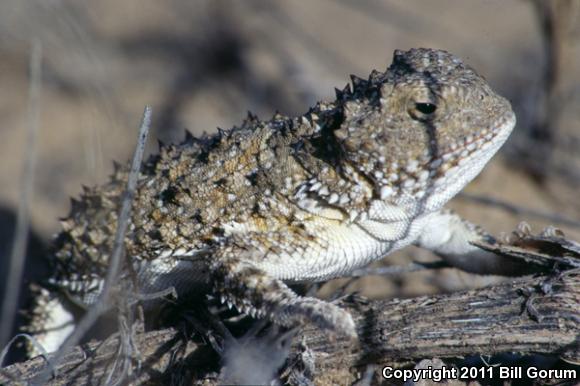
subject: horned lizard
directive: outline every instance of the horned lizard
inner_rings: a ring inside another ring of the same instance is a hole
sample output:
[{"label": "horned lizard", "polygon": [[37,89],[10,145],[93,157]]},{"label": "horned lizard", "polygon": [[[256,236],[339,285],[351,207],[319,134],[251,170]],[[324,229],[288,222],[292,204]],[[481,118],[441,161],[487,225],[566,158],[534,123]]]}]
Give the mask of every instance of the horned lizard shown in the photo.
[{"label": "horned lizard", "polygon": [[[206,290],[244,313],[286,326],[309,323],[350,336],[356,336],[355,324],[349,313],[332,303],[295,294],[287,284],[319,281],[338,277],[411,244],[431,249],[458,267],[471,272],[490,273],[507,268],[498,257],[473,246],[469,242],[485,236],[483,230],[441,208],[480,172],[508,137],[516,122],[510,103],[492,90],[486,81],[460,59],[444,51],[431,49],[395,50],[393,62],[385,72],[373,71],[366,80],[352,76],[352,85],[337,91],[334,102],[319,102],[304,115],[292,118],[278,114],[265,122],[251,115],[238,127],[199,139],[189,135],[182,144],[164,146],[142,166],[125,246],[137,274],[140,292],[150,293],[173,286],[180,295]],[[53,241],[52,256],[55,272],[37,298],[30,328],[49,351],[57,349],[74,324],[63,323],[74,319],[70,310],[72,303],[91,306],[102,287],[116,227],[117,215],[129,168],[118,166],[108,184],[86,189],[62,223],[63,230]]]}]

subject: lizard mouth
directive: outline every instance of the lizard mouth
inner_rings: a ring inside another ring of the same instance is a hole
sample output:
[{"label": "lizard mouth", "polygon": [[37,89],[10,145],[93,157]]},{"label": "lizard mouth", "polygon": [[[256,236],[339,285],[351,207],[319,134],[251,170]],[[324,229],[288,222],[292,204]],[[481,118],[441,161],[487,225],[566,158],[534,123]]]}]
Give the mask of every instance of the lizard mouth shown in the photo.
[{"label": "lizard mouth", "polygon": [[491,131],[484,129],[479,132],[475,135],[471,135],[465,138],[464,142],[452,145],[431,161],[429,168],[434,178],[437,179],[446,175],[449,171],[466,163],[492,145],[499,134],[499,131]]},{"label": "lizard mouth", "polygon": [[[495,124],[492,129],[482,129],[467,137],[458,145],[450,147],[430,163],[431,186],[423,186],[424,191],[430,191],[432,204],[435,208],[441,203],[445,202],[455,195],[467,184],[480,173],[482,169],[508,138],[515,124],[515,117],[513,113],[504,117]],[[423,196],[419,191],[418,196]]]},{"label": "lizard mouth", "polygon": [[420,200],[431,195],[443,195],[447,201],[458,192],[477,175],[489,160],[497,151],[509,136],[515,124],[515,115],[509,114],[498,120],[492,127],[475,131],[461,140],[440,150],[438,154],[432,155],[422,162],[412,161],[405,166],[398,168],[395,173],[390,173],[397,179],[379,181],[380,196],[383,200],[389,196],[405,196]]},{"label": "lizard mouth", "polygon": [[451,145],[447,148],[430,163],[430,170],[435,173],[434,178],[445,175],[454,168],[461,169],[464,165],[467,167],[474,163],[481,163],[482,167],[496,152],[509,136],[515,124],[515,115],[511,114],[498,121],[491,129],[485,128],[477,131],[473,134],[464,137],[462,142]]}]

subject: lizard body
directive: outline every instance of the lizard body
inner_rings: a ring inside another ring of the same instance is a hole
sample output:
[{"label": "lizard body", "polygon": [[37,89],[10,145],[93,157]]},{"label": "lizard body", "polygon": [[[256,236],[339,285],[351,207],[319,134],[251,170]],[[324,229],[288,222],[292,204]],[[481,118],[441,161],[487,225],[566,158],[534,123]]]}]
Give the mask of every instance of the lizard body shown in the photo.
[{"label": "lizard body", "polygon": [[[492,274],[502,264],[497,258],[468,244],[484,233],[441,207],[474,178],[505,141],[515,125],[515,116],[508,101],[494,93],[485,80],[458,58],[442,50],[416,49],[395,52],[393,62],[385,72],[373,71],[367,81],[354,77],[352,86],[338,92],[334,102],[320,102],[306,114],[293,118],[277,115],[265,122],[250,115],[241,126],[197,139],[189,136],[179,145],[164,146],[143,165],[125,245],[138,277],[139,289],[147,294],[173,286],[181,296],[205,288],[241,311],[285,326],[310,322],[355,337],[355,326],[349,314],[335,305],[318,299],[298,296],[285,284],[320,281],[340,276],[413,243],[433,250],[465,270]],[[117,167],[109,183],[95,188],[86,188],[79,201],[74,201],[69,216],[62,221],[63,229],[53,243],[54,276],[50,279],[52,290],[43,289],[33,313],[30,330],[37,332],[49,351],[57,348],[71,326],[50,334],[40,332],[72,318],[67,313],[62,294],[88,307],[101,290],[116,228],[117,215],[129,168]]]}]

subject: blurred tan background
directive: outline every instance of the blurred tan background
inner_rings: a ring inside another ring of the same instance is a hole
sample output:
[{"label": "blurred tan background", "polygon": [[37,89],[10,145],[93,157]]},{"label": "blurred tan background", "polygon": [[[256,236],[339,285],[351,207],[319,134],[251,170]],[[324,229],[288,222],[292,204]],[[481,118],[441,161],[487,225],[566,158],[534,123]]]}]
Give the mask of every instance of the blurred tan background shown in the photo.
[{"label": "blurred tan background", "polygon": [[[358,2],[345,0],[285,1],[166,0],[87,1],[63,0],[7,0],[0,2],[0,165],[1,251],[10,251],[12,218],[21,196],[21,179],[24,162],[34,150],[38,156],[31,210],[31,224],[34,237],[46,243],[58,228],[58,218],[69,211],[69,197],[77,195],[83,185],[103,183],[112,169],[112,160],[124,161],[131,156],[144,104],[153,105],[153,136],[168,142],[180,141],[186,128],[196,134],[239,124],[249,110],[266,119],[277,110],[288,115],[301,114],[319,99],[333,99],[335,86],[342,88],[352,73],[365,78],[373,68],[385,70],[396,48],[426,47],[443,48],[461,57],[487,78],[497,91],[511,100],[518,116],[518,125],[508,144],[467,191],[471,194],[512,204],[523,210],[516,212],[458,197],[452,204],[460,213],[494,233],[509,232],[522,220],[528,221],[536,232],[551,223],[563,229],[567,235],[580,241],[580,74],[577,69],[580,50],[580,0],[534,0],[371,0]],[[351,285],[351,289],[376,297],[389,293],[400,296],[466,287],[474,283],[467,275],[453,272],[419,279],[416,273],[392,281],[370,276]],[[41,42],[43,55],[40,125],[36,149],[27,148],[26,133],[28,122],[28,65],[32,40]],[[433,258],[423,251],[407,249],[388,261],[403,264],[410,259]],[[551,214],[564,220],[547,219],[537,214]],[[153,138],[148,151],[156,151]]]}]

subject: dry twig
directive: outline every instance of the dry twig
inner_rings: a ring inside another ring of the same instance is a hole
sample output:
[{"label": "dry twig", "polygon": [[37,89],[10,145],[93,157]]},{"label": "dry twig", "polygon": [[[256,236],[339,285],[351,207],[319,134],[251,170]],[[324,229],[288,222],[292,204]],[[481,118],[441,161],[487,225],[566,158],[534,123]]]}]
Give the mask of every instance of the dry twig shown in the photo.
[{"label": "dry twig", "polygon": [[34,183],[36,159],[36,145],[40,123],[42,74],[41,70],[42,60],[42,47],[39,40],[33,40],[32,45],[29,67],[30,78],[29,82],[28,121],[27,141],[25,150],[26,158],[21,181],[21,194],[19,202],[17,220],[14,239],[9,264],[9,271],[5,283],[5,298],[1,309],[2,321],[0,325],[0,348],[5,346],[10,338],[14,317],[18,303],[20,286],[26,255],[26,248],[29,231],[29,207],[34,189]]},{"label": "dry twig", "polygon": [[148,105],[145,109],[140,127],[138,140],[128,178],[127,187],[122,200],[120,212],[118,218],[117,227],[109,267],[107,272],[102,290],[96,303],[91,306],[83,317],[79,322],[71,335],[67,337],[60,350],[51,358],[50,365],[31,382],[34,384],[43,384],[50,378],[53,368],[58,368],[60,362],[71,348],[78,344],[82,338],[94,324],[101,315],[111,306],[110,301],[111,291],[115,284],[119,275],[121,261],[124,251],[124,240],[130,214],[144,150],[151,121],[151,109]]}]

